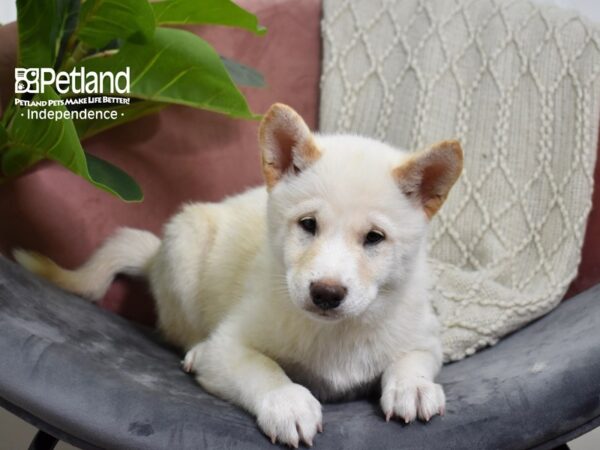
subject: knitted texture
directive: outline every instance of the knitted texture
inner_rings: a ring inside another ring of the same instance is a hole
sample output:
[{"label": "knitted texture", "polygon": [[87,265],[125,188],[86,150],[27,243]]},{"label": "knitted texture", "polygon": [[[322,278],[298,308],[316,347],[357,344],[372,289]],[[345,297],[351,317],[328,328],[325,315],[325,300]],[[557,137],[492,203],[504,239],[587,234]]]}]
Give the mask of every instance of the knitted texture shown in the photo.
[{"label": "knitted texture", "polygon": [[417,149],[443,139],[459,138],[465,153],[465,170],[433,223],[430,233],[433,303],[442,324],[446,360],[458,360],[487,345],[493,345],[499,338],[556,307],[576,273],[591,200],[600,108],[600,31],[575,14],[552,7],[538,6],[524,0],[325,0],[322,27],[324,46],[320,127],[322,132],[351,132],[372,136],[402,148]]}]

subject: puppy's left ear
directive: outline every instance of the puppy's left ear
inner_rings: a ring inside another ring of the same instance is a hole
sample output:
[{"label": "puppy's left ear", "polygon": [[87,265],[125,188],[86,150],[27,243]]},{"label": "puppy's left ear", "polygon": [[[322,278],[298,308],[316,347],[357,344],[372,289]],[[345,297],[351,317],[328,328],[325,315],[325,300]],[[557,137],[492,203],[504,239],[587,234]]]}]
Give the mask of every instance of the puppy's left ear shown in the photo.
[{"label": "puppy's left ear", "polygon": [[286,173],[297,174],[304,170],[322,156],[314,141],[313,136],[308,127],[298,113],[288,106],[277,103],[271,106],[261,122],[259,129],[259,143],[262,154],[262,170],[269,191]]},{"label": "puppy's left ear", "polygon": [[393,170],[393,176],[404,193],[422,207],[430,220],[441,207],[448,195],[450,190],[460,176],[463,166],[463,154],[459,141],[442,141],[425,150],[418,152],[411,156],[409,160]]}]

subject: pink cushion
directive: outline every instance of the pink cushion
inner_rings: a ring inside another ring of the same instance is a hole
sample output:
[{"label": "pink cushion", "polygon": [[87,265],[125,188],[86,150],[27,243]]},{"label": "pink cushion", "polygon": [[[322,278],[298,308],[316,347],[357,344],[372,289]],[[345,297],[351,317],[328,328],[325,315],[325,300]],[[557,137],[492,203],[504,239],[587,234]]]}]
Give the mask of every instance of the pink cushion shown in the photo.
[{"label": "pink cushion", "polygon": [[[114,163],[129,172],[140,183],[145,195],[144,203],[127,204],[97,189],[53,163],[44,163],[17,179],[0,187],[0,251],[6,255],[14,246],[33,249],[48,255],[64,266],[72,268],[82,263],[116,227],[126,226],[140,228],[159,233],[164,223],[186,201],[214,201],[262,183],[256,134],[258,122],[232,119],[213,113],[178,106],[168,108],[160,113],[108,131],[83,142],[86,150]],[[265,76],[268,86],[263,89],[245,89],[253,112],[262,113],[274,102],[287,103],[296,109],[313,129],[317,125],[318,93],[320,70],[320,1],[270,0],[250,0],[238,2],[256,14],[269,31],[261,38],[244,31],[222,27],[194,28],[222,54],[256,68]],[[103,300],[102,305],[127,317],[146,323],[153,322],[152,302],[144,292],[144,284],[118,279]],[[0,29],[0,97],[5,103],[14,84],[13,71],[15,60],[16,27],[12,24]]]},{"label": "pink cushion", "polygon": [[580,263],[577,276],[566,293],[565,298],[569,298],[599,283],[600,283],[600,139],[599,139],[597,151],[596,165],[594,175],[594,190],[592,198],[592,209],[589,215],[586,230]]}]

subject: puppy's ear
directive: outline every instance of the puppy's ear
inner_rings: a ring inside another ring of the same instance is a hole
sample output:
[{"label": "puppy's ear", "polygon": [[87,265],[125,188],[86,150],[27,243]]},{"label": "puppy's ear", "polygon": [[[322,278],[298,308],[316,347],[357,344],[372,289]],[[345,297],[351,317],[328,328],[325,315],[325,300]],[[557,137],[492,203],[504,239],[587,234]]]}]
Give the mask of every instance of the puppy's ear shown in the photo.
[{"label": "puppy's ear", "polygon": [[393,176],[404,193],[410,198],[422,206],[428,218],[431,219],[442,206],[450,190],[460,175],[463,167],[463,152],[458,141],[442,141],[425,150],[418,152],[411,156],[409,160],[393,170]]},{"label": "puppy's ear", "polygon": [[259,143],[262,154],[262,168],[265,181],[269,190],[288,172],[298,173],[307,168],[321,156],[308,127],[301,117],[291,107],[277,103],[272,105],[264,117],[259,128]]}]

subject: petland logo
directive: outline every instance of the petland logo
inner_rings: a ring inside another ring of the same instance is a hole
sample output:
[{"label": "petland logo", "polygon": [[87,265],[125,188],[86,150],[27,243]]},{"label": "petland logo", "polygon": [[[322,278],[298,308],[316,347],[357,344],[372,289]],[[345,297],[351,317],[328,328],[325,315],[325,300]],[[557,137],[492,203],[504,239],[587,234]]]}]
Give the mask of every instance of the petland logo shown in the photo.
[{"label": "petland logo", "polygon": [[[82,67],[69,72],[63,71],[56,72],[51,68],[15,68],[15,94],[30,94],[45,93],[45,86],[52,86],[60,94],[68,93],[88,95],[107,94],[128,94],[130,90],[130,67],[116,73],[87,71]],[[108,87],[108,92],[104,92],[104,87]]]}]

